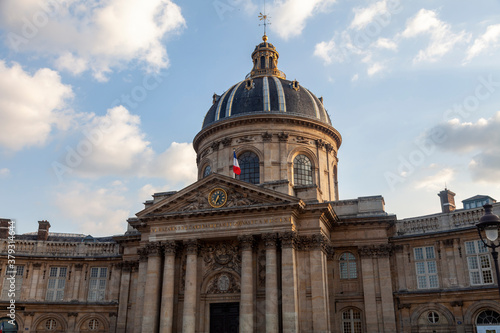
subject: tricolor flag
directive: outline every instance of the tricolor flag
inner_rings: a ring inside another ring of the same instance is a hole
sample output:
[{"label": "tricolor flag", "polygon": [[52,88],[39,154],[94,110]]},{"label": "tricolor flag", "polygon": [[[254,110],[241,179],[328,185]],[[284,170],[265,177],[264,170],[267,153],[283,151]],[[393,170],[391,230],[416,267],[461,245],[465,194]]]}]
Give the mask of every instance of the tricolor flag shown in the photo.
[{"label": "tricolor flag", "polygon": [[235,151],[233,151],[233,170],[234,174],[239,175],[241,174],[241,171]]},{"label": "tricolor flag", "polygon": [[2,321],[0,325],[0,333],[2,333],[4,330],[4,322]]}]

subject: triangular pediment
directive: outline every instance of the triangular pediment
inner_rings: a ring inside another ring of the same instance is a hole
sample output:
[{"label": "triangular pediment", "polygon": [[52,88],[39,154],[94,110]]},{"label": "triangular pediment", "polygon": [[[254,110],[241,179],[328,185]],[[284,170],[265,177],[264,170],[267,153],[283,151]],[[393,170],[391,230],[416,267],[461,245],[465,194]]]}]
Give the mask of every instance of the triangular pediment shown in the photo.
[{"label": "triangular pediment", "polygon": [[[219,211],[224,211],[228,212],[232,210],[262,208],[273,206],[303,204],[300,199],[286,194],[263,188],[259,186],[218,174],[212,174],[173,194],[152,204],[152,205],[137,213],[137,217],[174,215],[196,213],[206,213],[210,214]],[[214,207],[209,201],[209,194],[215,189],[222,189],[227,195],[224,205],[220,207]]]}]

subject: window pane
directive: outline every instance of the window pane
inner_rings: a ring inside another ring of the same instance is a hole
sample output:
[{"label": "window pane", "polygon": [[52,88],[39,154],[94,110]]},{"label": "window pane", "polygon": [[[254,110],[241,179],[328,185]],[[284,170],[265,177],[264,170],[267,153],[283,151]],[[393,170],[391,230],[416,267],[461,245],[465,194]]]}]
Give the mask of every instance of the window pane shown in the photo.
[{"label": "window pane", "polygon": [[468,264],[469,270],[475,270],[479,268],[478,262],[477,261],[477,257],[473,256],[475,257],[467,257]]},{"label": "window pane", "polygon": [[50,275],[48,276],[52,277],[56,277],[57,275],[57,268],[55,267],[51,267],[50,270]]},{"label": "window pane", "polygon": [[98,276],[98,268],[92,268],[91,271],[91,277],[94,278]]},{"label": "window pane", "polygon": [[101,278],[106,278],[107,276],[107,268],[101,268],[100,275]]},{"label": "window pane", "polygon": [[475,271],[474,272],[470,272],[471,280],[471,284],[476,285],[481,283],[480,278],[479,272]]},{"label": "window pane", "polygon": [[417,274],[423,274],[427,273],[425,271],[425,263],[423,262],[417,262],[416,264]]},{"label": "window pane", "polygon": [[477,241],[478,252],[481,253],[486,253],[488,252],[487,248],[482,241],[478,240],[480,241]]},{"label": "window pane", "polygon": [[421,289],[427,288],[427,284],[426,277],[424,276],[418,276],[417,278],[418,284],[418,288]]},{"label": "window pane", "polygon": [[476,253],[475,246],[473,241],[468,241],[470,242],[465,242],[466,250],[466,254],[474,254]]},{"label": "window pane", "polygon": [[236,176],[238,180],[239,179],[253,184],[260,184],[260,176],[259,172],[260,168],[258,156],[252,152],[245,152],[239,156],[238,159],[241,171],[241,174]]},{"label": "window pane", "polygon": [[432,288],[437,288],[438,286],[438,282],[437,275],[433,275],[429,276],[429,287]]},{"label": "window pane", "polygon": [[428,267],[428,273],[432,274],[437,273],[436,262],[434,261],[429,261],[428,263],[427,261]]},{"label": "window pane", "polygon": [[426,258],[429,259],[435,259],[434,248],[432,247],[427,247],[425,248],[426,250]]},{"label": "window pane", "polygon": [[340,266],[341,279],[347,279],[348,277],[347,267],[347,263],[346,262],[342,262],[341,261]]},{"label": "window pane", "polygon": [[295,157],[293,164],[294,178],[294,185],[309,185],[313,184],[312,169],[311,161],[304,155],[299,155]]},{"label": "window pane", "polygon": [[415,248],[414,250],[415,256],[415,260],[422,260],[424,259],[423,254],[423,249],[421,248]]},{"label": "window pane", "polygon": [[349,262],[349,278],[357,278],[357,271],[356,262]]},{"label": "window pane", "polygon": [[59,277],[66,277],[67,268],[66,267],[62,267],[58,269],[60,270]]}]

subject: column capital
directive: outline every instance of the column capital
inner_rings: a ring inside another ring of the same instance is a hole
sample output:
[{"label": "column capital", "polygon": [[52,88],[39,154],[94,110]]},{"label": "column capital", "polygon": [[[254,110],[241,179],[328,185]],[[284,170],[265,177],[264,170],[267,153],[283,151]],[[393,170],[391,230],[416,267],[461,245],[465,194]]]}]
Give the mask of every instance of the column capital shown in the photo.
[{"label": "column capital", "polygon": [[332,245],[326,245],[325,248],[325,252],[327,256],[327,260],[331,260],[330,261],[334,260],[334,257],[335,251]]},{"label": "column capital", "polygon": [[160,256],[162,252],[162,246],[160,242],[153,242],[146,244],[145,248],[148,256]]},{"label": "column capital", "polygon": [[240,246],[242,250],[251,250],[254,244],[254,236],[252,235],[241,235],[243,236],[238,236],[238,241],[240,242]]},{"label": "column capital", "polygon": [[266,249],[271,249],[276,248],[277,238],[277,234],[275,233],[265,233],[267,234],[262,234],[262,236],[261,236],[265,244]]},{"label": "column capital", "polygon": [[189,241],[185,241],[184,246],[185,244],[187,254],[198,254],[199,246],[198,240],[187,240]]},{"label": "column capital", "polygon": [[148,250],[144,247],[142,247],[137,249],[137,253],[139,256],[139,261],[147,261],[148,255]]},{"label": "column capital", "polygon": [[281,241],[281,244],[282,248],[294,248],[295,250],[297,243],[297,235],[295,232],[289,231],[288,232],[284,232],[279,234],[279,237]]},{"label": "column capital", "polygon": [[167,241],[163,243],[163,251],[165,255],[165,256],[170,255],[175,255],[178,247],[175,241]]}]

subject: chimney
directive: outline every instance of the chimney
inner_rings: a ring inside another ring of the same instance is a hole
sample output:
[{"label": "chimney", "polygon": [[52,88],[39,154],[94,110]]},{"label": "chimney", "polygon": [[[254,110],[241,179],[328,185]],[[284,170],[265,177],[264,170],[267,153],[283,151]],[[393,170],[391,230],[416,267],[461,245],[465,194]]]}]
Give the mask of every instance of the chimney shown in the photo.
[{"label": "chimney", "polygon": [[0,239],[7,239],[9,235],[9,222],[12,220],[8,219],[5,219],[1,218],[0,221]]},{"label": "chimney", "polygon": [[46,241],[48,238],[49,230],[50,226],[51,226],[49,222],[45,220],[41,220],[43,221],[38,221],[39,225],[38,232],[37,240]]},{"label": "chimney", "polygon": [[456,194],[446,188],[443,191],[439,192],[438,196],[440,197],[442,212],[445,213],[449,213],[455,210],[456,209],[455,202],[454,198]]}]

